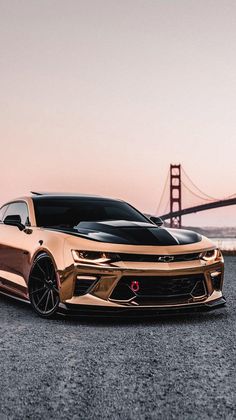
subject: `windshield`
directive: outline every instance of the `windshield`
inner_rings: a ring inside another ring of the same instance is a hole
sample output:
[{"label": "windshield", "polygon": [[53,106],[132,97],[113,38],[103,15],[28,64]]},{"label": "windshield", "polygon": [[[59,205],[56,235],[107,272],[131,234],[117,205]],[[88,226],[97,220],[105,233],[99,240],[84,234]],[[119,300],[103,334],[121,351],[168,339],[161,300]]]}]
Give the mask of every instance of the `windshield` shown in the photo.
[{"label": "windshield", "polygon": [[45,198],[41,197],[34,200],[35,213],[37,226],[43,227],[76,228],[80,222],[88,221],[90,222],[95,221],[122,220],[140,222],[148,222],[148,220],[140,213],[127,203],[121,201],[101,199],[69,198]]}]

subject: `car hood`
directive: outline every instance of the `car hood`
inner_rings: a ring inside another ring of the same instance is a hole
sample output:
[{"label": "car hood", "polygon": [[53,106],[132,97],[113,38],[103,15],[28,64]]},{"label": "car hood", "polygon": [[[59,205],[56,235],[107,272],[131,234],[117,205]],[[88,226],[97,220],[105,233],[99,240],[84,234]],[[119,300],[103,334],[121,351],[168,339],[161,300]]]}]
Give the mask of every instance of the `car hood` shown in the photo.
[{"label": "car hood", "polygon": [[77,236],[100,242],[135,245],[157,245],[161,246],[184,245],[200,242],[202,238],[202,236],[192,231],[179,229],[170,229],[159,227],[151,223],[126,221],[119,221],[86,222],[80,222],[77,226],[72,229],[53,229],[70,235]]}]

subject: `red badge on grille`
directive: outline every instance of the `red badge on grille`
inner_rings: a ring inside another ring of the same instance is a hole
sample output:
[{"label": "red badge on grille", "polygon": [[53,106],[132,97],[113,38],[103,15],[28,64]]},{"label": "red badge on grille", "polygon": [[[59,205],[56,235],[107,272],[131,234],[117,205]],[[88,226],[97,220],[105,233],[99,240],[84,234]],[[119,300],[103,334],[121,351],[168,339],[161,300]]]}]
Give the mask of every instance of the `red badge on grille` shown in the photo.
[{"label": "red badge on grille", "polygon": [[132,281],[130,286],[132,291],[134,292],[138,292],[140,287],[139,284],[139,282],[137,281]]}]

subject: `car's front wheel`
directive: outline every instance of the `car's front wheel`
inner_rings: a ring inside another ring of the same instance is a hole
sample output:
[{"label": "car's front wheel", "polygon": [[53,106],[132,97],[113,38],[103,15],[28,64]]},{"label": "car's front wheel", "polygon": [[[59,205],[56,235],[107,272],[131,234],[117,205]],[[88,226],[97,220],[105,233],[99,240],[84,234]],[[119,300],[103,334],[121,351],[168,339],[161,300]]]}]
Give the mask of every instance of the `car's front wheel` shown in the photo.
[{"label": "car's front wheel", "polygon": [[35,260],[32,267],[29,279],[28,287],[29,293],[29,298],[32,306],[36,313],[42,317],[48,318],[54,315],[58,308],[60,301],[58,289],[56,273],[54,265],[52,260],[48,254],[44,253],[37,256]]}]

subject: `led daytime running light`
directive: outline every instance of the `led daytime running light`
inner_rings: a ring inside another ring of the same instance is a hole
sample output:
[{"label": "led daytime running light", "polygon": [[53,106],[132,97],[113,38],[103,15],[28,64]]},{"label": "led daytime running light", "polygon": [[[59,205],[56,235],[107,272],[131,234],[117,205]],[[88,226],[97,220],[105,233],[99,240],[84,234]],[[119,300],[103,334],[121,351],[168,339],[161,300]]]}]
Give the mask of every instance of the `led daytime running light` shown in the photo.
[{"label": "led daytime running light", "polygon": [[75,262],[86,263],[91,264],[103,264],[107,263],[111,261],[111,255],[110,257],[109,253],[92,251],[82,251],[72,250],[72,255]]}]

